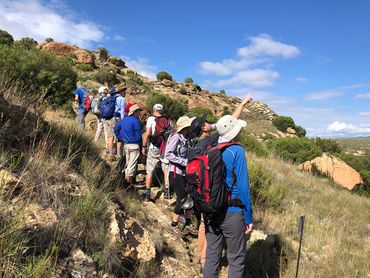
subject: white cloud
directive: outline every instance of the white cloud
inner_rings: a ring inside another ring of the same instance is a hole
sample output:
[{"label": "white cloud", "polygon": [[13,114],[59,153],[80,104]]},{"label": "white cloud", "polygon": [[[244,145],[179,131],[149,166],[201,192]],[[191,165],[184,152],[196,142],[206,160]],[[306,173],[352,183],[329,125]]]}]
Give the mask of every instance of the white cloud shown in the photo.
[{"label": "white cloud", "polygon": [[350,123],[346,123],[337,121],[335,121],[327,126],[327,131],[336,133],[354,135],[370,135],[370,125],[361,125],[363,124],[355,125]]},{"label": "white cloud", "polygon": [[370,93],[362,93],[364,94],[359,94],[355,96],[355,98],[356,100],[361,99],[370,99]]},{"label": "white cloud", "polygon": [[316,101],[325,100],[345,95],[349,92],[354,89],[360,88],[366,86],[363,84],[351,84],[353,85],[344,86],[336,88],[320,91],[316,92],[308,93],[305,98],[307,100],[311,100]]},{"label": "white cloud", "polygon": [[370,111],[366,111],[364,112],[360,112],[359,115],[361,117],[370,117]]},{"label": "white cloud", "polygon": [[296,80],[295,81],[304,83],[308,81],[308,79],[304,77],[298,77],[294,79]]},{"label": "white cloud", "polygon": [[115,34],[117,35],[114,36],[114,40],[119,41],[125,41],[126,39],[126,38],[120,35]]},{"label": "white cloud", "polygon": [[3,29],[11,33],[15,39],[26,37],[31,37],[39,41],[41,41],[48,37],[52,37],[54,40],[66,42],[87,48],[94,42],[98,42],[102,40],[105,35],[101,27],[95,23],[85,20],[77,19],[73,13],[67,8],[63,10],[63,2],[53,1],[50,6],[45,5],[39,0],[16,0],[12,1],[4,1],[0,2],[0,29]]},{"label": "white cloud", "polygon": [[219,76],[228,76],[230,77],[214,81],[209,80],[204,83],[214,87],[223,87],[228,86],[239,87],[247,85],[256,88],[268,87],[273,85],[275,80],[281,75],[276,71],[270,70],[273,66],[272,62],[272,58],[281,57],[285,59],[296,57],[300,52],[296,46],[289,45],[276,41],[270,36],[266,34],[261,34],[257,36],[249,38],[250,44],[247,46],[237,49],[237,59],[225,59],[219,62],[205,61],[200,62],[199,65],[200,71],[204,74]]},{"label": "white cloud", "polygon": [[291,58],[299,55],[300,51],[297,47],[279,42],[272,39],[272,37],[267,34],[260,34],[259,36],[250,38],[251,44],[248,46],[240,48],[237,51],[238,55],[245,58],[256,57],[261,57],[269,56],[276,57]]},{"label": "white cloud", "polygon": [[131,58],[126,56],[122,56],[122,58],[125,61],[127,66],[137,71],[138,73],[151,79],[156,79],[156,77],[157,67],[150,64],[150,62],[147,58],[139,57],[136,59]]},{"label": "white cloud", "polygon": [[248,85],[255,88],[266,87],[272,86],[275,80],[279,77],[279,73],[274,71],[261,69],[254,69],[250,70],[244,70],[239,72],[235,74],[235,76],[229,79],[220,80],[215,82],[208,81],[209,85],[217,87],[223,87],[235,85]]}]

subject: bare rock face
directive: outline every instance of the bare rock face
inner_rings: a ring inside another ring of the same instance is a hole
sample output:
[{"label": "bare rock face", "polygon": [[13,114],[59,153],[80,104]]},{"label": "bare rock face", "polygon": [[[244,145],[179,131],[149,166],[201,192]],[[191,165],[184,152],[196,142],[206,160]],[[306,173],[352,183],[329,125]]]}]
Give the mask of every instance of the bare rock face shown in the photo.
[{"label": "bare rock face", "polygon": [[294,128],[288,127],[287,129],[287,133],[292,134],[296,134],[296,130],[292,129]]},{"label": "bare rock face", "polygon": [[172,87],[173,85],[173,81],[167,79],[163,79],[161,82],[162,85],[166,87]]},{"label": "bare rock face", "polygon": [[56,213],[50,208],[43,209],[42,207],[37,204],[31,204],[27,207],[25,215],[25,228],[32,230],[36,229],[40,227],[52,227],[56,225],[58,221],[58,219]]},{"label": "bare rock face", "polygon": [[99,61],[103,62],[107,61],[108,57],[108,51],[104,48],[100,48],[97,53],[96,56],[96,57]]},{"label": "bare rock face", "polygon": [[93,64],[94,62],[94,58],[92,54],[88,51],[83,49],[78,48],[77,46],[71,45],[61,42],[49,42],[40,45],[38,46],[42,49],[53,53],[57,55],[67,56],[73,54],[75,55],[78,62],[80,63],[89,64]]},{"label": "bare rock face", "polygon": [[350,190],[352,190],[356,185],[364,183],[359,173],[343,161],[340,159],[328,153],[324,153],[321,157],[318,157],[310,161],[307,161],[300,165],[298,169],[312,172],[318,169],[322,174],[327,175],[332,178],[335,182],[344,187]]},{"label": "bare rock face", "polygon": [[87,255],[82,251],[80,249],[76,249],[72,251],[72,255],[70,259],[69,258],[68,268],[70,272],[70,277],[75,278],[87,278],[98,277],[96,272],[95,265],[95,264],[92,258]]},{"label": "bare rock face", "polygon": [[82,49],[77,49],[79,50],[75,50],[74,53],[76,56],[76,58],[79,63],[88,64],[94,64],[94,58],[92,54],[86,50]]},{"label": "bare rock face", "polygon": [[119,67],[121,67],[125,68],[126,66],[125,67],[125,62],[121,59],[117,57],[113,56],[110,56],[107,61]]},{"label": "bare rock face", "polygon": [[49,51],[57,55],[61,55],[65,56],[75,53],[73,52],[77,50],[80,49],[76,46],[69,45],[65,43],[61,42],[50,42],[43,44],[39,47],[44,50]]}]

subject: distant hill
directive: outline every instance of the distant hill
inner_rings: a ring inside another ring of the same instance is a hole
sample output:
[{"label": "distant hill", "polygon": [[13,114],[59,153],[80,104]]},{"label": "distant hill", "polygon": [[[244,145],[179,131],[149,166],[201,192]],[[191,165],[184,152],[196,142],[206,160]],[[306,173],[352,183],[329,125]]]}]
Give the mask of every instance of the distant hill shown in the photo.
[{"label": "distant hill", "polygon": [[370,151],[370,137],[364,137],[362,138],[356,138],[342,139],[338,139],[338,141],[341,147],[347,152],[354,154],[369,153]]}]

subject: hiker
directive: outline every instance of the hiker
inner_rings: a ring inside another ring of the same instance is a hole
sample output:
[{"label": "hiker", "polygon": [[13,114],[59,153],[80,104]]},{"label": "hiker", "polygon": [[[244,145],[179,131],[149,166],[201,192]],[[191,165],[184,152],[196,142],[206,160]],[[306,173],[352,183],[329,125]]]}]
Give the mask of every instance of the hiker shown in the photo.
[{"label": "hiker", "polygon": [[[125,115],[126,99],[125,99],[127,87],[123,84],[119,84],[115,89],[115,93],[117,94],[116,100],[115,113],[116,123],[117,123],[125,117]],[[118,139],[117,142],[117,158],[118,160],[122,158],[123,152],[122,144]]]},{"label": "hiker", "polygon": [[118,140],[124,142],[124,150],[126,159],[125,170],[125,179],[128,187],[133,184],[133,178],[136,173],[137,165],[140,153],[140,148],[142,144],[142,131],[140,119],[140,114],[143,109],[136,104],[131,106],[129,110],[128,115],[115,125],[114,132]]},{"label": "hiker", "polygon": [[74,93],[75,94],[75,98],[74,100],[77,105],[77,120],[79,129],[82,130],[84,129],[85,121],[86,116],[91,108],[91,97],[88,90],[83,84],[80,80],[77,83],[77,88]]},{"label": "hiker", "polygon": [[[100,86],[98,90],[98,95],[93,99],[92,104],[92,113],[97,116],[97,128],[94,139],[94,142],[97,143],[100,137],[104,130],[103,126],[103,122],[101,118],[100,117],[99,105],[103,99],[107,97],[108,95],[108,87],[104,86]],[[104,134],[105,140],[105,145],[108,152],[107,143],[107,139],[106,134]]]},{"label": "hiker", "polygon": [[[204,278],[218,277],[218,273],[222,254],[223,241],[225,238],[227,250],[227,256],[229,267],[228,277],[243,277],[244,273],[246,254],[246,235],[250,235],[253,231],[251,199],[249,189],[247,162],[244,149],[238,143],[224,148],[222,152],[222,160],[225,166],[225,177],[226,183],[231,193],[228,208],[223,211],[216,214],[206,224],[206,234],[207,246],[204,273]],[[230,115],[226,115],[219,119],[215,126],[219,135],[219,147],[224,144],[238,142],[241,129],[246,126],[246,122]]]},{"label": "hiker", "polygon": [[[219,134],[217,132],[213,135],[211,135],[212,130],[216,129],[216,124],[210,124],[205,116],[201,117],[198,117],[193,120],[191,126],[191,133],[190,137],[193,138],[192,147],[193,157],[204,153],[208,149],[215,146],[218,142],[219,138]],[[206,258],[206,248],[207,244],[205,236],[205,231],[204,218],[197,214],[198,222],[198,253],[201,272],[203,272],[205,262]],[[233,114],[235,118],[239,119],[242,111],[245,106],[253,100],[248,94],[241,102]]]},{"label": "hiker", "polygon": [[147,156],[146,165],[146,173],[147,171],[146,182],[145,201],[150,201],[152,178],[153,180],[153,173],[158,162],[160,162],[162,170],[164,174],[165,192],[164,197],[169,199],[170,195],[169,187],[168,170],[168,163],[164,160],[160,158],[161,153],[164,151],[165,143],[164,133],[171,129],[171,123],[169,119],[163,114],[163,104],[155,104],[153,107],[153,115],[147,119],[146,127],[146,131],[143,138],[142,155]]},{"label": "hiker", "polygon": [[180,234],[181,232],[178,226],[180,216],[184,211],[185,219],[185,229],[189,232],[193,234],[197,233],[196,229],[192,223],[191,218],[192,212],[192,208],[183,210],[183,206],[187,196],[185,189],[186,184],[185,181],[185,170],[188,162],[187,158],[189,146],[188,136],[191,130],[191,123],[193,119],[186,116],[181,116],[176,123],[176,132],[171,135],[168,139],[165,150],[165,157],[170,162],[169,169],[169,179],[170,185],[176,193],[176,203],[172,217],[171,227],[176,234]]},{"label": "hiker", "polygon": [[103,122],[103,127],[105,135],[107,139],[108,151],[108,156],[107,160],[110,162],[115,162],[116,158],[114,154],[114,140],[115,136],[113,130],[116,123],[116,119],[115,116],[117,116],[116,111],[116,100],[118,96],[117,93],[126,90],[126,86],[119,85],[118,87],[112,88],[108,96],[101,101],[98,107],[99,107],[101,121]]}]

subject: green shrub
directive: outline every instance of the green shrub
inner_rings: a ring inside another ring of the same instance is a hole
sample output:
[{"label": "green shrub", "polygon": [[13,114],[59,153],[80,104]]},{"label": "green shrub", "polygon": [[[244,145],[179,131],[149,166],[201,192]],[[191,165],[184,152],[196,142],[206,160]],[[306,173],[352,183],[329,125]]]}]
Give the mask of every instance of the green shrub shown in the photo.
[{"label": "green shrub", "polygon": [[172,81],[173,79],[171,75],[167,72],[163,71],[159,72],[157,74],[157,80],[160,81],[161,81],[165,79],[170,80]]},{"label": "green shrub", "polygon": [[77,77],[77,73],[73,70],[71,61],[64,57],[57,56],[51,53],[34,48],[29,50],[19,47],[11,47],[4,45],[0,45],[0,67],[3,73],[12,78],[17,78],[18,84],[28,89],[24,91],[26,98],[32,100],[38,98],[47,91],[47,99],[49,104],[61,105],[71,98],[70,92],[75,88]]},{"label": "green shrub", "polygon": [[111,85],[117,82],[117,77],[115,72],[111,70],[103,69],[99,69],[96,74],[96,80],[99,82],[104,84],[106,82]]},{"label": "green shrub", "polygon": [[14,40],[12,36],[12,35],[7,32],[3,30],[0,30],[0,45],[5,45],[9,46],[13,44]]},{"label": "green shrub", "polygon": [[50,42],[54,42],[54,39],[50,37],[48,38],[47,39],[46,37],[45,42],[49,43]]},{"label": "green shrub", "polygon": [[90,64],[76,64],[76,66],[77,70],[85,72],[90,71],[94,70],[93,69],[92,65]]},{"label": "green shrub", "polygon": [[[164,108],[164,112],[167,116],[173,120],[177,120],[179,117],[184,115],[188,112],[188,108],[187,104],[186,104],[180,100],[174,99],[165,95],[164,95],[157,93],[152,93],[148,98],[146,102],[147,105],[151,110],[155,103],[160,103],[162,104]],[[149,111],[150,113],[153,111]]]},{"label": "green shrub", "polygon": [[219,92],[220,95],[225,96],[226,96],[226,94],[225,90],[221,89]]},{"label": "green shrub", "polygon": [[295,125],[294,128],[295,132],[296,130],[296,135],[300,137],[305,137],[306,133],[306,131],[303,127]]},{"label": "green shrub", "polygon": [[303,138],[277,138],[269,141],[267,145],[271,149],[283,159],[297,163],[302,163],[306,161],[311,160],[316,157],[321,155],[322,153],[321,149],[311,140],[307,138],[301,137]]},{"label": "green shrub", "polygon": [[342,149],[339,144],[338,141],[331,139],[323,139],[319,137],[313,139],[316,145],[324,152],[328,152],[332,154],[334,154],[342,152]]},{"label": "green shrub", "polygon": [[254,153],[259,157],[265,157],[269,154],[268,153],[266,146],[255,138],[256,137],[247,134],[247,132],[243,131],[242,130],[240,139],[240,143],[249,153],[250,151]]},{"label": "green shrub", "polygon": [[179,89],[179,93],[182,94],[186,94],[187,92],[185,87],[183,86],[182,85]]},{"label": "green shrub", "polygon": [[217,119],[209,108],[201,107],[193,107],[189,112],[189,114],[193,117],[197,117],[206,116],[208,121],[211,123],[215,123],[217,120]]},{"label": "green shrub", "polygon": [[185,78],[184,82],[188,84],[194,83],[193,79],[190,77],[186,77],[188,78]]},{"label": "green shrub", "polygon": [[275,127],[280,131],[285,132],[287,131],[287,128],[294,128],[295,126],[294,120],[290,117],[284,116],[278,116],[274,118],[272,122]]},{"label": "green shrub", "polygon": [[37,41],[31,38],[25,37],[27,38],[22,38],[19,40],[14,42],[14,46],[24,48],[28,50],[35,48],[37,45],[38,44]]},{"label": "green shrub", "polygon": [[200,92],[202,91],[202,88],[197,84],[193,83],[194,87],[194,90]]},{"label": "green shrub", "polygon": [[224,106],[223,109],[222,116],[229,115],[233,114],[230,112],[232,111],[230,111],[228,106]]}]

